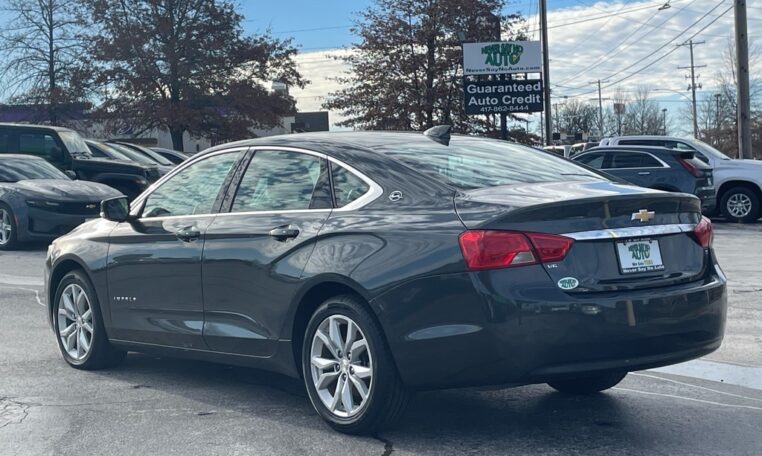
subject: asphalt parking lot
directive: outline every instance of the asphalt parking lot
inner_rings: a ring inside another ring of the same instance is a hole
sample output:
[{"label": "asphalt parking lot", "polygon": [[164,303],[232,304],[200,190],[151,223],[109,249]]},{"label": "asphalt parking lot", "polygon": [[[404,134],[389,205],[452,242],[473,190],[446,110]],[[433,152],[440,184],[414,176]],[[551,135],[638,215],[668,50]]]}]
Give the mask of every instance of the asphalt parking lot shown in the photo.
[{"label": "asphalt parking lot", "polygon": [[84,372],[69,368],[61,358],[40,302],[44,246],[13,253],[0,253],[0,455],[84,454],[103,455],[191,455],[330,454],[334,455],[445,454],[640,455],[761,455],[762,447],[762,224],[736,225],[718,223],[714,245],[730,283],[727,333],[721,349],[705,358],[675,366],[630,374],[619,386],[608,392],[588,397],[566,397],[541,384],[513,389],[473,389],[418,393],[398,426],[373,437],[358,438],[335,433],[313,412],[300,382],[250,369],[131,354],[123,365],[111,371]]}]

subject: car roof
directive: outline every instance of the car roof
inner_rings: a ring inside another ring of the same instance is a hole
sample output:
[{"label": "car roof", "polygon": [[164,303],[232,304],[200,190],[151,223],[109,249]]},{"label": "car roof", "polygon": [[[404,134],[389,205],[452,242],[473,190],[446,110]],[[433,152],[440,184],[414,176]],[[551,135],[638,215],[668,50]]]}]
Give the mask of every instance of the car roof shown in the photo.
[{"label": "car roof", "polygon": [[623,145],[604,145],[602,146],[598,146],[588,149],[583,152],[585,154],[592,152],[600,151],[623,152],[627,151],[648,152],[654,152],[672,154],[690,153],[692,151],[674,149],[658,146]]},{"label": "car roof", "polygon": [[[244,140],[215,146],[205,150],[195,155],[202,155],[221,150],[238,147],[271,146],[297,147],[331,155],[335,155],[339,149],[346,151],[346,149],[362,149],[375,155],[386,155],[374,148],[382,146],[388,146],[398,144],[429,144],[434,140],[420,132],[374,131],[353,131],[351,132],[314,132],[278,135]],[[499,141],[494,139],[465,135],[452,134],[451,141],[477,140],[492,141]],[[504,143],[518,145],[516,143]]]},{"label": "car roof", "polygon": [[0,127],[23,128],[40,128],[53,130],[58,131],[73,132],[74,130],[68,128],[57,126],[46,125],[36,124],[29,124],[7,123],[0,123]]},{"label": "car roof", "polygon": [[628,136],[620,136],[605,138],[610,141],[618,141],[623,139],[626,140],[640,139],[645,140],[656,140],[679,141],[685,141],[690,142],[689,138],[685,138],[669,136],[655,135],[630,135]]}]

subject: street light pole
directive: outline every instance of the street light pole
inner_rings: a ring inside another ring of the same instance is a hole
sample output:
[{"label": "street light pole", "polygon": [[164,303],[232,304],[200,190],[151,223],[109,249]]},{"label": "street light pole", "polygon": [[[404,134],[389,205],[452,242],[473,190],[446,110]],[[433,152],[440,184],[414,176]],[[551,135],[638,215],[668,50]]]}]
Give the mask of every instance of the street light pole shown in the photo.
[{"label": "street light pole", "polygon": [[667,124],[666,117],[668,109],[667,108],[663,108],[662,110],[663,118],[663,133],[665,137],[667,134]]},{"label": "street light pole", "polygon": [[547,20],[547,9],[546,0],[539,0],[539,6],[541,33],[543,61],[543,77],[544,99],[544,109],[546,113],[545,120],[545,135],[546,145],[551,145],[552,131],[552,125],[550,113],[551,109],[549,66],[548,41]]}]

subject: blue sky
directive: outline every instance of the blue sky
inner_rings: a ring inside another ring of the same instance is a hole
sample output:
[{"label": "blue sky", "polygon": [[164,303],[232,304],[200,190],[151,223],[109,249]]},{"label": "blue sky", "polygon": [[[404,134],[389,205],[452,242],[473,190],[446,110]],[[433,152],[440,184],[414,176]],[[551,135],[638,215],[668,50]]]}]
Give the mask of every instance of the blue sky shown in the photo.
[{"label": "blue sky", "polygon": [[[303,52],[341,47],[352,43],[354,38],[349,29],[356,14],[373,4],[373,0],[294,0],[279,2],[268,0],[239,0],[239,11],[247,18],[244,27],[249,32],[261,32],[269,28],[278,37],[293,37],[295,43],[301,46]],[[504,11],[505,14],[519,12],[526,16],[537,11],[538,0],[509,0]],[[573,7],[593,8],[597,2],[590,0],[548,0],[548,10],[556,10]],[[635,0],[620,3],[635,3]]]}]

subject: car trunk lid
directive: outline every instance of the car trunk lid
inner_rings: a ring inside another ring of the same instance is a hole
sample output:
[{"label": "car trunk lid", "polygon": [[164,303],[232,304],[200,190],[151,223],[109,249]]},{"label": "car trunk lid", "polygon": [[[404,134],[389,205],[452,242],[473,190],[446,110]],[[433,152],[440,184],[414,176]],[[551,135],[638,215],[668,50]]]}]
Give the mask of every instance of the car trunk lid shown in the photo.
[{"label": "car trunk lid", "polygon": [[563,260],[545,264],[545,269],[551,279],[563,289],[572,293],[611,291],[673,284],[694,279],[703,272],[706,251],[694,240],[693,229],[700,220],[700,201],[693,195],[664,192],[608,182],[556,182],[536,184],[521,184],[468,191],[455,196],[455,207],[465,226],[471,230],[500,230],[557,234],[573,238],[575,242]]}]

